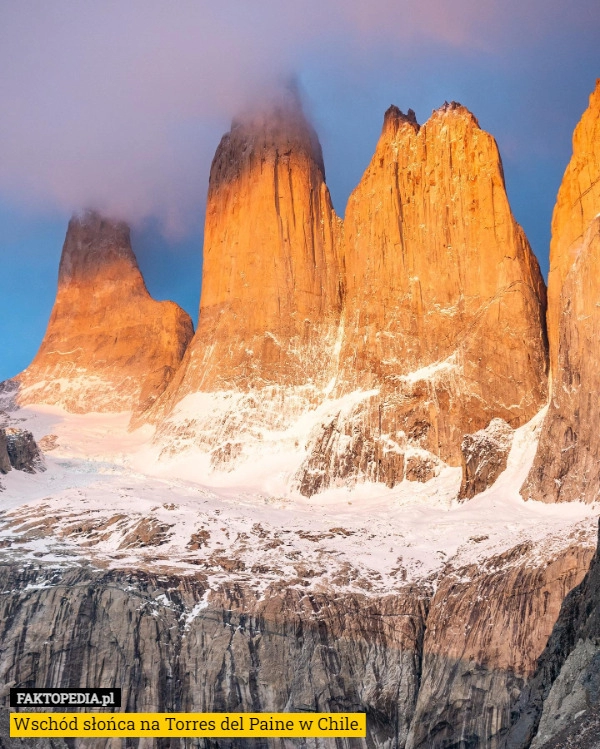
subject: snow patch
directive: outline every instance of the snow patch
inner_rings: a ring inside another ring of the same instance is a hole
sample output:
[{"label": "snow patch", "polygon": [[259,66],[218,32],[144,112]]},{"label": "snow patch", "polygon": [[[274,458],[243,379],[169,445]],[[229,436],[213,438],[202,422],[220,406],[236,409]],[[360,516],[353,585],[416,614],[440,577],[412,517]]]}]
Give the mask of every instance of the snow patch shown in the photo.
[{"label": "snow patch", "polygon": [[456,352],[445,359],[421,368],[405,375],[397,376],[398,380],[411,384],[421,381],[434,379],[442,375],[457,374],[460,368],[458,362],[458,356]]},{"label": "snow patch", "polygon": [[204,610],[209,607],[208,596],[211,590],[207,590],[200,601],[188,612],[185,613],[182,617],[184,624],[184,631],[186,631],[190,628],[191,624],[201,613]]}]

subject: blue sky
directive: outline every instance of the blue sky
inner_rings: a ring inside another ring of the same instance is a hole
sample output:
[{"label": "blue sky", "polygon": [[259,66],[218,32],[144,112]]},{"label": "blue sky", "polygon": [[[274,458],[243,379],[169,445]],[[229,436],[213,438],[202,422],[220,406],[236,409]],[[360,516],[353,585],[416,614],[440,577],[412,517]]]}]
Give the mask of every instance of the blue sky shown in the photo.
[{"label": "blue sky", "polygon": [[4,110],[0,123],[0,249],[3,269],[0,299],[0,379],[12,376],[29,364],[41,341],[54,298],[59,257],[69,215],[82,207],[96,207],[132,223],[134,248],[152,295],[176,300],[196,319],[199,304],[203,214],[210,162],[219,140],[236,111],[286,77],[295,75],[323,146],[328,182],[337,212],[343,215],[348,195],[356,185],[375,148],[385,110],[391,104],[414,109],[421,123],[446,100],[457,100],[469,107],[499,142],[512,209],[525,230],[546,273],[553,202],[571,150],[571,135],[600,73],[600,4],[595,0],[526,0],[482,1],[407,0],[307,0],[303,3],[231,0],[217,5],[207,0],[100,2],[90,0],[0,1],[0,91]]}]

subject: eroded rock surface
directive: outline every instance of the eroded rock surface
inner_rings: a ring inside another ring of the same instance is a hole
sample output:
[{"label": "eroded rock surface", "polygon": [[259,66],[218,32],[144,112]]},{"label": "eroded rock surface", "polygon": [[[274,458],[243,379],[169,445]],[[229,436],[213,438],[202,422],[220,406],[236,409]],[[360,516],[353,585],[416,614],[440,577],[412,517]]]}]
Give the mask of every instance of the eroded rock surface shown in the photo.
[{"label": "eroded rock surface", "polygon": [[29,473],[34,473],[45,470],[44,460],[41,452],[31,432],[13,427],[8,427],[0,431],[0,433],[4,432],[6,443],[6,450],[12,468]]},{"label": "eroded rock surface", "polygon": [[[144,712],[269,711],[367,711],[368,740],[338,739],[339,747],[394,747],[405,740],[417,695],[428,590],[407,586],[402,594],[372,598],[350,594],[338,599],[281,587],[260,598],[238,586],[208,594],[200,576],[175,577],[84,569],[49,572],[39,569],[18,570],[7,566],[1,568],[0,621],[1,625],[0,674],[4,684],[68,686],[120,686],[123,690],[123,710]],[[110,747],[110,740],[75,740],[75,746]],[[191,742],[174,738],[169,746],[190,746]],[[307,746],[326,747],[326,740],[307,741]],[[229,746],[229,742],[214,739],[205,746]],[[235,746],[257,746],[252,740],[239,739]],[[276,745],[294,747],[298,742],[281,740]]]},{"label": "eroded rock surface", "polygon": [[352,420],[347,420],[339,413],[321,430],[317,430],[317,441],[313,443],[309,459],[304,462],[297,475],[299,490],[305,496],[310,496],[330,486],[343,482],[347,485],[355,484],[360,481],[384,482],[390,489],[403,480],[405,462],[403,453],[399,451],[397,445],[384,439],[374,430],[357,428]]},{"label": "eroded rock surface", "polygon": [[70,220],[60,263],[57,295],[45,336],[36,357],[27,369],[16,378],[19,388],[16,399],[19,404],[42,403],[61,406],[72,412],[144,410],[149,407],[171,379],[193,334],[192,320],[177,304],[168,301],[156,302],[148,293],[131,247],[128,227],[124,223],[113,222],[92,211]]},{"label": "eroded rock surface", "polygon": [[[382,133],[371,163],[349,200],[344,223],[345,310],[339,370],[334,393],[341,395],[358,390],[374,392],[349,415],[355,432],[375,433],[402,453],[407,445],[428,451],[436,459],[460,466],[462,437],[487,426],[493,418],[501,418],[515,428],[529,420],[546,401],[545,287],[536,260],[523,233],[511,213],[506,194],[501,161],[494,138],[480,128],[473,114],[455,102],[435,111],[421,128],[411,111],[406,116],[393,106],[386,114]],[[317,435],[309,451],[320,451],[322,439]],[[332,451],[343,451],[343,443],[331,443]]]},{"label": "eroded rock surface", "polygon": [[[245,573],[232,556],[228,561],[231,581],[209,586],[205,571],[174,575],[165,568],[156,572],[92,568],[80,557],[77,568],[65,563],[20,565],[13,549],[4,552],[0,573],[0,678],[6,686],[121,686],[124,711],[242,711],[366,711],[368,731],[366,740],[338,740],[339,747],[445,749],[450,746],[475,746],[494,749],[510,725],[510,710],[544,647],[565,593],[583,578],[594,549],[575,541],[549,558],[541,550],[526,543],[477,565],[447,566],[433,579],[398,584],[393,592],[355,592],[346,587],[314,588],[309,568],[293,580],[274,580],[259,592],[241,579]],[[197,533],[188,548],[203,549],[207,536]],[[109,740],[85,741],[74,746],[108,747]],[[190,741],[173,739],[170,747],[191,746]],[[306,746],[325,748],[327,741],[315,739]],[[216,739],[204,746],[225,747],[231,744]],[[251,747],[250,740],[239,740],[235,746]],[[294,741],[280,741],[277,746],[293,747]],[[146,537],[140,543],[161,543]]]},{"label": "eroded rock surface", "polygon": [[31,432],[14,427],[0,428],[0,473],[6,474],[12,469],[33,473],[45,470],[44,458]]},{"label": "eroded rock surface", "polygon": [[469,499],[489,488],[506,468],[514,433],[508,424],[500,419],[494,419],[487,428],[470,435],[465,435],[461,445],[463,460],[463,473],[458,499]]}]

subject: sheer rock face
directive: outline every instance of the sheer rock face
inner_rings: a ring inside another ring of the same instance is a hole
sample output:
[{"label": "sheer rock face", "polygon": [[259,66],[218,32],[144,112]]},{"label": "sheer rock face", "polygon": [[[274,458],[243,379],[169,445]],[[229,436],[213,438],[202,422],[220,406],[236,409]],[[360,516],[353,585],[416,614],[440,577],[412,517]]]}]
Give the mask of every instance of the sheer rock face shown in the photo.
[{"label": "sheer rock face", "polygon": [[521,493],[525,497],[547,502],[576,501],[594,502],[600,497],[600,443],[598,439],[598,426],[600,422],[600,403],[597,396],[600,386],[600,374],[597,358],[592,354],[597,351],[600,332],[600,217],[592,222],[587,232],[577,258],[565,280],[562,290],[558,365],[552,388],[552,397],[543,428],[534,464]]},{"label": "sheer rock face", "polygon": [[[229,580],[211,588],[203,573],[178,575],[164,571],[103,569],[97,565],[22,564],[14,548],[0,549],[0,620],[3,624],[0,677],[6,687],[39,684],[75,687],[96,683],[123,688],[123,709],[130,712],[198,712],[363,711],[367,713],[367,739],[340,739],[337,745],[346,749],[446,749],[452,746],[496,749],[511,720],[511,708],[544,647],[566,592],[583,578],[594,549],[577,541],[549,559],[540,547],[523,544],[484,561],[441,570],[432,591],[432,580],[402,584],[389,593],[338,588],[310,588],[310,578],[282,579],[259,591],[230,571]],[[75,740],[72,745],[107,749],[115,744],[109,739]],[[189,746],[184,739],[173,738],[171,747]],[[235,746],[250,747],[253,740],[241,739]],[[216,739],[214,747],[230,746],[230,741]],[[298,743],[283,740],[280,745],[291,749]],[[311,746],[326,746],[318,739]]]},{"label": "sheer rock face", "polygon": [[125,224],[112,222],[92,211],[70,221],[61,257],[57,295],[44,340],[33,362],[17,379],[21,385],[17,397],[19,404],[40,403],[59,405],[73,412],[145,410],[165,388],[182,358],[193,331],[192,319],[177,305],[171,301],[156,302],[148,293],[131,247],[128,228]]},{"label": "sheer rock face", "polygon": [[202,287],[199,327],[179,377],[170,389],[167,402],[170,406],[190,393],[229,390],[246,391],[267,386],[323,385],[328,375],[341,308],[341,282],[338,257],[341,223],[334,213],[325,180],[321,149],[315,132],[305,118],[296,94],[289,92],[260,112],[251,112],[235,123],[221,141],[211,167],[206,218]]},{"label": "sheer rock face", "polygon": [[600,542],[584,579],[565,598],[546,646],[536,663],[535,672],[511,710],[511,726],[502,745],[502,749],[510,749],[576,747],[593,749],[596,745],[589,738],[597,740],[600,727],[600,606]]},{"label": "sheer rock face", "polygon": [[[368,712],[368,739],[339,739],[336,745],[345,749],[374,747],[386,749],[404,745],[417,696],[427,590],[409,586],[393,595],[375,597],[348,592],[335,597],[282,586],[263,597],[237,584],[210,593],[199,576],[148,575],[143,572],[102,572],[85,567],[64,571],[38,568],[19,575],[15,565],[0,565],[0,591],[13,594],[0,596],[3,645],[0,655],[0,673],[6,685],[45,684],[56,686],[86,686],[92,681],[122,688],[122,708],[129,712],[322,712],[349,711]],[[108,749],[116,744],[113,738],[74,740],[72,746]],[[255,739],[237,739],[234,746],[249,749],[258,745]],[[183,749],[191,744],[183,738],[170,738],[169,746]],[[275,745],[292,749],[299,741],[280,739]],[[211,746],[232,746],[228,739],[215,739]],[[321,747],[330,743],[313,739],[308,746]],[[25,586],[38,584],[32,593]]]},{"label": "sheer rock face", "polygon": [[535,671],[537,659],[543,651],[566,594],[583,579],[594,553],[593,547],[575,542],[541,565],[531,544],[521,544],[480,564],[464,567],[442,576],[430,605],[423,647],[423,657],[419,695],[405,749],[446,749],[450,747],[480,747],[499,749],[513,719],[513,708],[518,695]]},{"label": "sheer rock face", "polygon": [[344,222],[345,318],[337,390],[340,395],[356,390],[379,391],[354,409],[355,430],[373,433],[390,449],[390,439],[402,451],[408,443],[454,465],[460,465],[462,436],[486,427],[493,418],[502,418],[514,428],[528,421],[546,402],[545,288],[538,265],[521,228],[513,218],[506,195],[501,162],[496,144],[464,107],[453,103],[437,110],[423,127],[419,127],[412,112],[405,116],[394,106],[386,113],[382,134],[370,165],[349,201]]},{"label": "sheer rock face", "polygon": [[552,235],[550,251],[550,266],[548,282],[548,332],[552,373],[556,376],[559,356],[560,322],[562,311],[561,295],[566,278],[577,257],[590,222],[600,213],[600,79],[597,79],[595,90],[590,97],[589,104],[574,132],[573,139],[573,153],[564,175],[558,194],[552,220]]},{"label": "sheer rock face", "polygon": [[549,282],[548,324],[553,366],[551,400],[533,467],[522,491],[524,497],[549,502],[580,500],[593,503],[600,495],[600,484],[598,426],[600,422],[600,407],[597,396],[600,382],[596,353],[600,336],[600,198],[600,80],[573,137],[573,156],[564,176],[554,213]]}]

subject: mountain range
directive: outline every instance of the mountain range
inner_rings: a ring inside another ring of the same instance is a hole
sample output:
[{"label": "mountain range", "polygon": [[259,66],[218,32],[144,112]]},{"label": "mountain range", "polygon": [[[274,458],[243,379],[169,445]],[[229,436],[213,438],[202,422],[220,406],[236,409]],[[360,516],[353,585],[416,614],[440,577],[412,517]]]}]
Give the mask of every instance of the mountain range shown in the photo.
[{"label": "mountain range", "polygon": [[90,210],[69,222],[60,264],[56,299],[41,347],[28,369],[0,386],[4,430],[30,431],[45,454],[27,476],[6,466],[0,523],[2,566],[0,673],[6,685],[123,686],[127,710],[366,710],[368,739],[339,745],[417,749],[537,749],[587,740],[600,713],[598,679],[596,504],[600,498],[600,361],[600,80],[579,123],[553,215],[548,289],[530,245],[510,209],[498,147],[473,114],[457,102],[445,103],[423,124],[393,106],[387,110],[375,152],[341,219],[331,205],[320,142],[293,89],[241,114],[218,144],[208,188],[198,328],[174,302],[155,301],[147,291],[124,223]]}]

